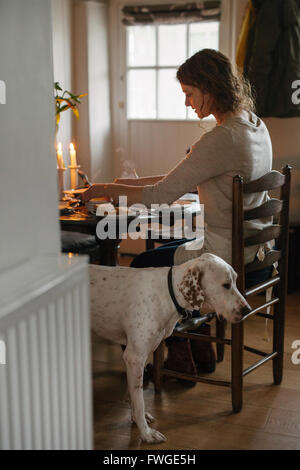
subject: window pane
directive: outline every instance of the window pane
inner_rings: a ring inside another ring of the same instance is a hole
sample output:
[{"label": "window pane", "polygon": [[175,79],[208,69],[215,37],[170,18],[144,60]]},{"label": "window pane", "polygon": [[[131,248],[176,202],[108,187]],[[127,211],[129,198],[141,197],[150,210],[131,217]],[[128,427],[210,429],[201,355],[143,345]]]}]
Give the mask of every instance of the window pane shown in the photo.
[{"label": "window pane", "polygon": [[131,26],[126,28],[127,32],[127,56],[128,54],[127,62],[128,66],[147,66],[156,64],[156,45],[155,26],[150,26],[146,25],[144,26]]},{"label": "window pane", "polygon": [[194,23],[190,25],[189,34],[189,56],[190,56],[202,49],[209,48],[219,50],[219,22],[214,21],[212,22],[208,22]]},{"label": "window pane", "polygon": [[187,49],[186,46],[186,33],[187,25],[162,25],[158,27],[158,64],[164,66],[171,65],[175,66],[179,65],[186,60]]},{"label": "window pane", "polygon": [[155,87],[156,87],[155,70],[147,69],[145,70],[129,70],[127,74],[127,118],[132,119],[139,119],[156,118],[156,110]]},{"label": "window pane", "polygon": [[186,119],[185,98],[184,94],[182,91],[179,83],[176,78],[176,68],[172,69],[163,69],[158,71],[158,118],[163,119]]}]

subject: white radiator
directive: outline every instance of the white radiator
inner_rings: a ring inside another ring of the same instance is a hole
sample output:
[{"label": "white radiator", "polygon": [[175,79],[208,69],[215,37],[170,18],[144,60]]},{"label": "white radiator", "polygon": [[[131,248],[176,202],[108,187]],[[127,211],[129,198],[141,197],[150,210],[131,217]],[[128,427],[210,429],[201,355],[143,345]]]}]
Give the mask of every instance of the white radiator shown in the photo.
[{"label": "white radiator", "polygon": [[86,261],[77,257],[71,260],[64,256],[56,257],[46,256],[33,260],[21,267],[0,276],[0,338],[6,364],[0,363],[0,449],[92,449],[92,419],[89,306],[88,278]]}]

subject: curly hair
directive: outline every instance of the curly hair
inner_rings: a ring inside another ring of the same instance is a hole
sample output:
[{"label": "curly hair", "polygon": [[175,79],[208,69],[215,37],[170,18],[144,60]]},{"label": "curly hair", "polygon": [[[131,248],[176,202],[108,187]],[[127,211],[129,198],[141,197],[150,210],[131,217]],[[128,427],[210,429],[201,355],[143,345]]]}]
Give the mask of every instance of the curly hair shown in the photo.
[{"label": "curly hair", "polygon": [[243,109],[251,111],[255,110],[254,100],[250,84],[247,79],[236,70],[234,70],[229,59],[221,53],[212,49],[202,49],[184,62],[179,68],[176,76],[180,83],[196,87],[200,89],[202,93],[210,93],[214,99],[214,104],[218,112],[223,113],[239,111]]}]

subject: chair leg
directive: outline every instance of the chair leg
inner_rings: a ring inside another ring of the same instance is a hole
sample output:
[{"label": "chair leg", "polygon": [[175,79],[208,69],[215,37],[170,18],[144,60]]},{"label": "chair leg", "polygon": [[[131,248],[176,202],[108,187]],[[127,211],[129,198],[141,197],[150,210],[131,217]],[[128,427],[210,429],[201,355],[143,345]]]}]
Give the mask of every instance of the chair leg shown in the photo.
[{"label": "chair leg", "polygon": [[153,354],[153,379],[154,383],[155,393],[161,393],[162,387],[162,375],[161,371],[163,367],[164,357],[164,340],[163,340]]},{"label": "chair leg", "polygon": [[[216,337],[219,339],[223,339],[225,338],[225,334],[226,324],[225,320],[219,320],[217,317],[216,322]],[[216,345],[217,357],[217,362],[219,362],[223,361],[224,355],[224,343],[218,343],[217,341]]]},{"label": "chair leg", "polygon": [[283,374],[283,369],[284,347],[284,311],[283,302],[278,302],[274,307],[273,344],[273,351],[277,351],[278,355],[273,359],[273,377],[275,385],[280,385],[282,380]]},{"label": "chair leg", "polygon": [[242,409],[243,397],[243,322],[232,325],[232,337],[231,360],[231,365],[232,387],[232,407],[234,412],[237,413]]}]

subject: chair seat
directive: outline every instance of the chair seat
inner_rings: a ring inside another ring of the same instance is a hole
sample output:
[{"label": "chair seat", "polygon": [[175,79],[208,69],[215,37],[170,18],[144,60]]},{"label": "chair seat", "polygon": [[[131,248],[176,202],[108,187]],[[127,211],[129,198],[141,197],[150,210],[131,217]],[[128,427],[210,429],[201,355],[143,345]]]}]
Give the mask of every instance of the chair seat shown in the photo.
[{"label": "chair seat", "polygon": [[89,254],[93,250],[98,250],[98,245],[94,235],[84,234],[84,233],[64,231],[61,231],[61,236],[62,252],[65,253],[71,252],[81,254]]},{"label": "chair seat", "polygon": [[174,328],[174,332],[183,333],[181,332],[191,331],[196,329],[202,325],[204,323],[210,322],[212,319],[216,318],[216,313],[211,313],[207,314],[198,316],[200,317],[195,317],[184,320],[180,323]]}]

